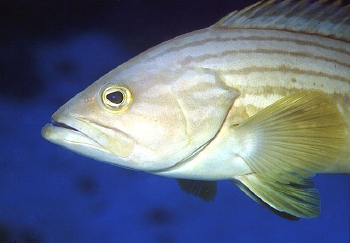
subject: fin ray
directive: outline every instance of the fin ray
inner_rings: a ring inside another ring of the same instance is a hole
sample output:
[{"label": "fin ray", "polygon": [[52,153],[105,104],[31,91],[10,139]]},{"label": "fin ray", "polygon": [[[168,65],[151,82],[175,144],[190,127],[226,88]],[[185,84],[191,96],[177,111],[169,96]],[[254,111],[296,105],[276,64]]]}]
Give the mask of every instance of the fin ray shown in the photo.
[{"label": "fin ray", "polygon": [[205,201],[211,201],[215,198],[217,189],[217,182],[215,181],[203,181],[195,180],[181,179],[177,179],[179,185],[181,189],[190,194],[192,194],[203,199]]},{"label": "fin ray", "polygon": [[237,180],[232,180],[233,183],[237,186],[247,195],[255,201],[257,202],[268,209],[275,214],[279,216],[288,220],[296,221],[300,219],[300,218],[286,212],[280,211],[269,205],[269,203],[268,203],[263,200],[258,196],[244,184],[241,181]]},{"label": "fin ray", "polygon": [[278,101],[252,116],[240,125],[232,127],[238,140],[238,154],[252,169],[255,173],[236,177],[259,198],[277,210],[299,217],[315,217],[320,213],[319,205],[320,205],[318,192],[310,178],[316,173],[322,172],[337,167],[347,154],[348,134],[345,122],[336,105],[330,97],[324,92],[315,90],[297,92]]},{"label": "fin ray", "polygon": [[331,166],[343,156],[346,152],[347,137],[346,124],[333,101],[324,92],[313,90],[297,92],[280,100],[259,112],[251,117],[246,121],[235,128],[236,136],[241,139],[240,144],[241,144],[240,155],[256,173],[261,173],[269,171],[284,175],[295,180],[299,178],[307,178]]},{"label": "fin ray", "polygon": [[319,216],[320,210],[320,201],[318,192],[313,183],[310,179],[304,179],[302,184],[295,184],[293,183],[285,184],[274,181],[268,176],[261,174],[250,174],[252,175],[240,176],[239,180],[263,201],[278,211],[287,213],[296,217],[310,218]]},{"label": "fin ray", "polygon": [[216,28],[252,28],[275,29],[282,29],[291,31],[311,33],[329,36],[333,36],[350,42],[350,5],[342,6],[341,1],[334,1],[330,3],[327,1],[321,1],[315,2],[308,0],[304,1],[300,0],[270,0],[268,1],[261,1],[242,10],[232,12],[212,26]]}]

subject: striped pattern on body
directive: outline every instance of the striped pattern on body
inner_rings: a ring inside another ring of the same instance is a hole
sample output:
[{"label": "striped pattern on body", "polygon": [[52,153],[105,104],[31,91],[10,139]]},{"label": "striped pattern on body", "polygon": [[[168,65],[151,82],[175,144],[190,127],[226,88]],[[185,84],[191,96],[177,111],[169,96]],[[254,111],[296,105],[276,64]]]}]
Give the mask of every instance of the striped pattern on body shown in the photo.
[{"label": "striped pattern on body", "polygon": [[[162,44],[145,53],[148,60],[159,64],[170,63],[167,69],[174,71],[188,67],[194,67],[212,70],[222,76],[227,85],[234,88],[240,92],[240,98],[235,102],[235,106],[247,106],[248,116],[253,115],[256,111],[297,90],[304,89],[316,89],[321,90],[333,96],[336,102],[340,104],[350,95],[350,43],[348,42],[314,34],[299,33],[282,30],[256,29],[223,29],[211,27],[184,35]],[[344,106],[346,115],[350,118],[350,105]]]}]

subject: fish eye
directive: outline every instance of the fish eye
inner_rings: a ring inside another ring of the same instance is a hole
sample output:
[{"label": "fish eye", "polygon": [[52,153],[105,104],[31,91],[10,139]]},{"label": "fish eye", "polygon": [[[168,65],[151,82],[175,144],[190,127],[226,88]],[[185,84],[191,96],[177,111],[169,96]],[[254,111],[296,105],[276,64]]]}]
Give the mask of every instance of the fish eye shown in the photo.
[{"label": "fish eye", "polygon": [[120,105],[123,101],[124,99],[124,95],[125,97],[124,93],[118,90],[119,91],[114,91],[110,93],[109,92],[106,96],[107,100],[116,105]]},{"label": "fish eye", "polygon": [[108,109],[112,111],[121,111],[127,108],[130,104],[132,99],[132,95],[129,88],[125,86],[119,85],[115,85],[107,84],[107,85],[103,87],[100,91],[100,100],[103,106]]}]

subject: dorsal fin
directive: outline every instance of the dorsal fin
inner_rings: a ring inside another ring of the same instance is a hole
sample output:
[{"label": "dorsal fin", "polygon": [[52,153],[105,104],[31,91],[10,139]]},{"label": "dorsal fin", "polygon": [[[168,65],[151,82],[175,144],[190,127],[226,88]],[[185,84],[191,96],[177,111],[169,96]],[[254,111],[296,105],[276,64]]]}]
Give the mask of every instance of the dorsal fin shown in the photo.
[{"label": "dorsal fin", "polygon": [[211,27],[218,28],[251,28],[274,29],[280,29],[299,32],[318,34],[328,36],[332,36],[346,41],[350,41],[350,4],[345,6],[343,5],[341,0],[332,1],[322,0],[317,1],[305,0],[270,0],[266,1],[261,1],[240,11],[235,11],[229,14]]}]

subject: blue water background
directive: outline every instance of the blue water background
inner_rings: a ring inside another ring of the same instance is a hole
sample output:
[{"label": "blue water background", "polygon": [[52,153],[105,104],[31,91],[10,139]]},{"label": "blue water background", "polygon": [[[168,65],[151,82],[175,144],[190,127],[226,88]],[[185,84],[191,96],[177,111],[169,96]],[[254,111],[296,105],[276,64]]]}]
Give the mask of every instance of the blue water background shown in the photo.
[{"label": "blue water background", "polygon": [[123,169],[86,158],[68,151],[48,142],[41,137],[40,130],[49,121],[53,112],[78,92],[110,70],[146,49],[178,35],[209,26],[229,12],[249,5],[255,1],[222,0],[218,1],[163,1],[159,0],[97,1],[78,2],[65,0],[58,2],[50,1],[46,2],[24,1],[4,2],[0,4],[1,37],[0,42],[0,140],[0,242],[27,242],[42,243],[83,242],[87,243],[104,242],[152,242],[156,243],[185,242],[332,242],[336,243],[349,242],[350,178],[344,175],[316,175],[315,180],[322,199],[322,212],[318,218],[291,222],[278,217],[256,203],[228,181],[219,182],[217,198],[212,202],[207,203],[180,190],[175,180]]}]

